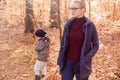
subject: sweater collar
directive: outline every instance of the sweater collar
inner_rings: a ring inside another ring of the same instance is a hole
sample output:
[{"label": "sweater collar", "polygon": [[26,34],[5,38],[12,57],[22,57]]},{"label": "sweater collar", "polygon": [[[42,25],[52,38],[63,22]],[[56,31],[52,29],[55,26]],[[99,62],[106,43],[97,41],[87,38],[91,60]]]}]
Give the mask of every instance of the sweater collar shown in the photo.
[{"label": "sweater collar", "polygon": [[85,21],[85,17],[83,16],[84,17],[76,18],[73,20],[76,22],[80,22]]}]

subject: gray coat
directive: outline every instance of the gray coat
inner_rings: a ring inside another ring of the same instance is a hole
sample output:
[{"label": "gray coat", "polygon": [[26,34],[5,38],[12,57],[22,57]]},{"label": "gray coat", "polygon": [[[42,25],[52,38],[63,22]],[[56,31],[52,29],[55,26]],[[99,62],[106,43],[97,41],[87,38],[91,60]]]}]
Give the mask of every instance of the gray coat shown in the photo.
[{"label": "gray coat", "polygon": [[36,47],[35,48],[36,52],[37,50],[38,56],[38,60],[46,62],[49,56],[49,53],[50,41],[48,37],[42,37],[39,41]]},{"label": "gray coat", "polygon": [[[99,47],[99,43],[98,36],[97,32],[96,27],[93,22],[89,20],[89,19],[85,17],[86,22],[82,27],[82,29],[85,35],[84,44],[83,42],[82,48],[80,54],[81,54],[80,56],[80,60],[78,64],[79,65],[80,77],[82,79],[83,79],[89,76],[92,70],[92,59],[93,57],[96,53]],[[60,67],[60,69],[61,73],[65,65],[66,59],[66,53],[67,47],[69,43],[68,39],[69,31],[70,27],[74,20],[74,18],[72,18],[68,20],[64,27],[64,30],[61,42],[59,54],[57,63]]]}]

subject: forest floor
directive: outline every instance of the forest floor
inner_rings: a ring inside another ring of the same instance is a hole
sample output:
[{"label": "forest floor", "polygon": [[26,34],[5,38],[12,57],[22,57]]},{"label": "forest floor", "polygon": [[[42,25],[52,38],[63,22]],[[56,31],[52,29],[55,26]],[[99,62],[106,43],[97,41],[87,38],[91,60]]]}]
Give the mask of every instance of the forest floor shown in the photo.
[{"label": "forest floor", "polygon": [[[36,53],[34,50],[35,45],[37,40],[35,39],[33,39],[32,34],[24,34],[24,26],[20,26],[0,25],[0,80],[34,80],[34,77],[33,66],[35,62],[36,58]],[[90,75],[90,80],[120,80],[120,63],[119,65],[120,59],[120,27],[116,27],[116,26],[111,27],[110,25],[97,24],[98,31],[100,40],[100,48],[99,50],[93,59],[93,71],[91,77]],[[50,54],[49,62],[48,60],[47,72],[50,72],[54,70],[56,65],[56,61],[58,53],[59,47],[59,30],[57,29],[53,29],[47,28],[45,29],[50,37],[51,41]]]}]

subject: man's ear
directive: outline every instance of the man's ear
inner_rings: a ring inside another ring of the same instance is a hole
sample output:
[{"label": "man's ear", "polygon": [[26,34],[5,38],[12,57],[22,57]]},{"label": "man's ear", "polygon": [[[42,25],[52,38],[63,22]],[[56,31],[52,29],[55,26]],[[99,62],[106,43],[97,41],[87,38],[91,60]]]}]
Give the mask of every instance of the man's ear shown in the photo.
[{"label": "man's ear", "polygon": [[86,11],[86,8],[83,8],[83,13],[87,12]]}]

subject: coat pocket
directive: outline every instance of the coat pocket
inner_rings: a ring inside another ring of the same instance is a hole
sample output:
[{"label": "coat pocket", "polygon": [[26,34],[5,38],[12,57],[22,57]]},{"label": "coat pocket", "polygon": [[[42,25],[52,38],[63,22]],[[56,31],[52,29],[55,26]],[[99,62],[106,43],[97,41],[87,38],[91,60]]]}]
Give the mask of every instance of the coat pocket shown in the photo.
[{"label": "coat pocket", "polygon": [[85,58],[85,62],[86,68],[91,69],[92,63],[92,58],[87,56]]}]

